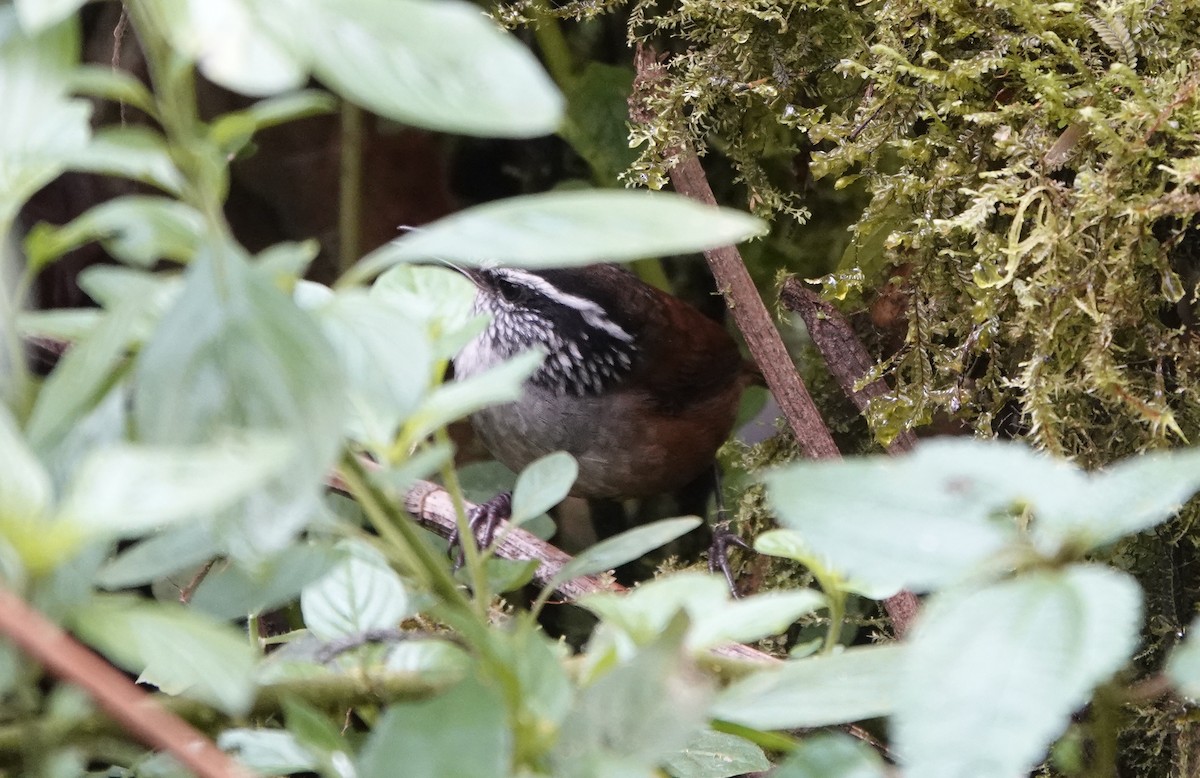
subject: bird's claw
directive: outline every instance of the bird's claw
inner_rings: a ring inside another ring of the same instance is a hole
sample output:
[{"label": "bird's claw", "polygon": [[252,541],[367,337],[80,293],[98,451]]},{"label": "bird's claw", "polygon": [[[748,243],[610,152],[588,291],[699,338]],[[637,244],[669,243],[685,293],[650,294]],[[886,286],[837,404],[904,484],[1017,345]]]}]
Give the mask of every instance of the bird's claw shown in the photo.
[{"label": "bird's claw", "polygon": [[[495,532],[501,522],[511,516],[511,492],[504,491],[499,493],[487,501],[472,508],[468,514],[468,523],[476,548],[484,549],[490,546],[494,538]],[[456,527],[448,539],[449,553],[455,557],[454,570],[461,568],[466,560],[459,532]]]},{"label": "bird's claw", "polygon": [[723,574],[734,598],[740,597],[729,560],[728,551],[731,546],[748,550],[752,550],[751,546],[731,529],[728,520],[716,523],[712,530],[712,542],[710,546],[708,562],[710,572],[716,573],[719,569]]}]

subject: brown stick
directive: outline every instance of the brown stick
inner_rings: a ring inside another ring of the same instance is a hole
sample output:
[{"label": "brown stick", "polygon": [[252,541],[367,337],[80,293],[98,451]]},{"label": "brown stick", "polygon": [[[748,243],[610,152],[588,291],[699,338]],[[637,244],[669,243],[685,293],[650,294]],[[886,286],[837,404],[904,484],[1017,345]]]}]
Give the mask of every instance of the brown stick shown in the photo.
[{"label": "brown stick", "polygon": [[151,747],[165,751],[201,778],[250,778],[251,774],[218,748],[211,740],[182,719],[167,710],[104,660],[77,641],[10,590],[0,588],[0,632],[54,675],[85,690],[105,712],[136,738]]},{"label": "brown stick", "polygon": [[[731,313],[784,416],[794,432],[801,450],[807,456],[815,459],[838,458],[840,453],[781,339],[771,317],[736,248],[729,246],[703,252],[719,289],[726,299]],[[672,185],[679,194],[713,206],[717,204],[701,164],[693,151],[685,148],[678,151],[676,164],[670,170]],[[663,74],[652,49],[639,46],[636,57],[637,76],[633,101],[640,91],[652,90]],[[635,109],[630,113],[635,120],[644,116]]]},{"label": "brown stick", "polygon": [[[795,278],[785,281],[781,293],[781,302],[785,307],[801,316],[815,345],[821,353],[829,370],[845,394],[864,413],[870,401],[884,394],[889,389],[884,381],[878,379],[857,390],[856,385],[870,370],[874,362],[849,323],[835,307],[804,286]],[[884,601],[884,605],[898,637],[903,638],[909,631],[919,609],[919,600],[912,592],[902,591]],[[894,455],[906,453],[914,447],[916,438],[911,431],[905,430],[886,446],[888,453]]]},{"label": "brown stick", "polygon": [[[544,586],[571,560],[571,556],[527,531],[502,520],[496,530],[495,554],[501,558],[515,560],[531,559],[540,562],[533,579]],[[452,498],[444,488],[431,482],[419,481],[404,496],[405,509],[424,527],[444,538],[450,537],[457,527]],[[570,601],[595,592],[627,592],[626,588],[605,576],[581,576],[556,585],[555,591],[566,600]],[[775,657],[742,644],[732,644],[712,650],[718,657],[759,662],[778,662]],[[352,497],[343,481],[335,475],[327,479],[330,487]],[[375,470],[377,465],[364,461],[364,466]],[[475,506],[467,502],[465,509],[469,511]]]},{"label": "brown stick", "polygon": [[[822,355],[830,372],[846,395],[860,411],[865,413],[870,401],[885,394],[889,390],[884,380],[876,380],[858,389],[854,388],[874,365],[874,360],[867,351],[849,323],[836,307],[824,300],[815,292],[807,288],[797,279],[791,277],[783,285],[780,296],[783,306],[801,316],[815,345]],[[904,430],[884,448],[894,455],[909,452],[918,440],[910,430]]]},{"label": "brown stick", "polygon": [[[796,435],[801,451],[810,458],[821,459],[840,458],[840,453],[791,359],[736,247],[723,247],[704,252],[719,288],[726,297],[732,315],[782,412]],[[715,206],[716,201],[698,158],[689,148],[678,151],[676,165],[670,169],[671,182],[678,193]],[[897,636],[904,637],[916,615],[919,603],[911,592],[901,592],[884,602]],[[637,76],[634,99],[638,90],[654,89],[654,82],[663,76],[653,50],[640,46],[636,55]],[[853,333],[846,330],[859,351],[846,350],[845,360],[864,359],[863,367],[843,389],[858,403],[853,387],[854,381],[864,375],[871,363]],[[842,355],[840,347],[831,344],[828,352],[818,344],[827,359],[833,354]],[[829,332],[834,338],[845,335],[834,329]],[[637,119],[637,110],[631,113]]]}]

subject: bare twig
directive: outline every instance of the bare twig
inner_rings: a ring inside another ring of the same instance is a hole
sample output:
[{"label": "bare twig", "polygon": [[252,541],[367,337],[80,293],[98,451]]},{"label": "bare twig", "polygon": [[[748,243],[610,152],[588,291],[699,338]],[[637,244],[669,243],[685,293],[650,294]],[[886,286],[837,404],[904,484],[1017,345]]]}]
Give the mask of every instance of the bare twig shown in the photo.
[{"label": "bare twig", "polygon": [[[798,373],[759,294],[736,248],[729,246],[706,251],[705,255],[719,289],[726,298],[731,313],[784,416],[795,433],[799,446],[806,456],[817,459],[837,458],[840,454],[809,393]],[[715,207],[716,201],[699,160],[691,149],[680,149],[677,155],[678,162],[669,172],[676,192]],[[638,73],[635,89],[652,89],[661,75],[655,54],[649,47],[639,47],[636,60]]]},{"label": "bare twig", "polygon": [[[725,294],[732,314],[786,419],[796,435],[799,446],[805,455],[817,459],[839,458],[840,453],[791,359],[737,249],[733,247],[724,247],[704,252],[720,290]],[[717,204],[699,160],[691,150],[682,148],[677,155],[677,164],[669,171],[676,192],[711,205]],[[910,592],[902,592],[884,603],[898,637],[905,634],[917,612],[918,600]],[[640,46],[636,58],[638,76],[634,90],[652,90],[662,73],[653,50]],[[852,390],[854,382],[863,375],[870,364],[869,360],[850,382],[847,393],[858,402]],[[838,357],[847,360],[866,359],[865,353],[849,352]],[[840,348],[831,345],[831,351],[822,350],[828,360],[830,354],[840,354]],[[861,344],[852,336],[852,341],[861,351]],[[833,334],[843,338],[844,333],[834,330]]]},{"label": "bare twig", "polygon": [[0,632],[54,675],[85,690],[106,713],[136,738],[151,747],[165,751],[201,778],[250,778],[251,774],[218,748],[212,741],[185,721],[166,709],[103,659],[78,642],[11,591],[0,587]]},{"label": "bare twig", "polygon": [[[783,306],[801,316],[814,344],[820,352],[831,374],[845,394],[861,412],[865,412],[870,402],[888,391],[888,385],[882,380],[873,381],[859,389],[854,388],[875,364],[850,324],[834,306],[824,300],[815,292],[807,288],[797,279],[791,278],[784,283],[780,296]],[[891,454],[900,454],[911,450],[916,444],[916,438],[911,431],[905,430],[896,436],[885,448]]]},{"label": "bare twig", "polygon": [[[533,579],[543,585],[549,583],[566,564],[572,560],[571,556],[523,529],[501,520],[495,535],[497,540],[493,547],[497,557],[514,560],[537,560],[539,564]],[[405,509],[424,527],[446,539],[456,529],[455,512],[450,494],[440,486],[431,482],[419,481],[404,494]],[[601,576],[582,576],[556,584],[555,590],[564,600],[571,601],[595,592],[626,592],[625,588],[609,578]],[[713,650],[719,658],[763,662],[777,662],[773,656],[744,645],[733,644]],[[351,497],[343,481],[336,475],[327,480],[331,487]],[[372,468],[376,466],[364,461],[364,466]],[[474,506],[468,503],[465,508],[469,510]]]}]

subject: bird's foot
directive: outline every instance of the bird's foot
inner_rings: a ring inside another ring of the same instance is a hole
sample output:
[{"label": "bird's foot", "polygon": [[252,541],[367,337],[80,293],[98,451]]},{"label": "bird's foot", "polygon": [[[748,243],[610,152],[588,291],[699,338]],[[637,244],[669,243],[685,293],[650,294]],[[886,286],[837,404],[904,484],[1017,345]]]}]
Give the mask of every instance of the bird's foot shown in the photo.
[{"label": "bird's foot", "polygon": [[730,547],[736,547],[751,551],[752,547],[730,528],[730,522],[725,519],[714,524],[712,530],[712,540],[709,551],[708,563],[710,571],[714,573],[719,570],[723,573],[732,596],[737,599],[741,596],[737,589],[729,559],[728,552]]},{"label": "bird's foot", "polygon": [[[485,549],[490,546],[494,538],[495,532],[501,521],[511,517],[512,501],[512,493],[504,490],[485,502],[477,505],[468,512],[468,523],[476,548]],[[457,528],[448,539],[450,553],[455,559],[454,569],[458,570],[464,564],[465,558],[460,535]]]}]

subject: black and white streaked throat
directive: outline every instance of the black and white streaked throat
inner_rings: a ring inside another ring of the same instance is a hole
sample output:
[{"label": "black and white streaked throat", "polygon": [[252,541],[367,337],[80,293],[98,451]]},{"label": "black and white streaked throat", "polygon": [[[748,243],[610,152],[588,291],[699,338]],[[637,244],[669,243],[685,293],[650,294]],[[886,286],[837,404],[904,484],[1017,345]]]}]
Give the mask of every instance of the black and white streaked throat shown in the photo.
[{"label": "black and white streaked throat", "polygon": [[586,290],[571,282],[571,271],[530,271],[512,268],[490,268],[471,272],[478,288],[475,303],[475,311],[492,314],[493,320],[475,344],[506,358],[538,346],[547,352],[546,360],[530,380],[536,386],[560,394],[579,396],[598,394],[622,380],[634,367],[639,354],[636,336],[627,325],[615,321],[601,304],[586,295]]}]

